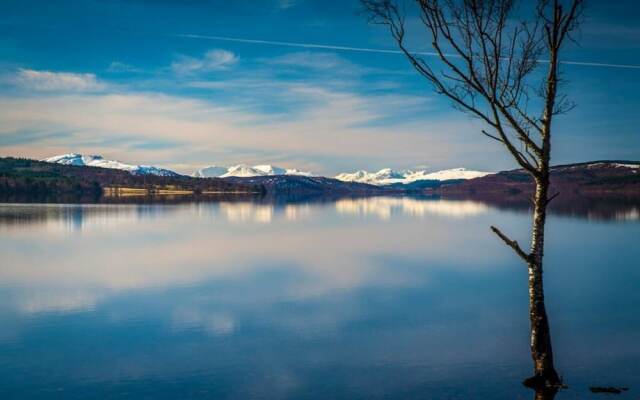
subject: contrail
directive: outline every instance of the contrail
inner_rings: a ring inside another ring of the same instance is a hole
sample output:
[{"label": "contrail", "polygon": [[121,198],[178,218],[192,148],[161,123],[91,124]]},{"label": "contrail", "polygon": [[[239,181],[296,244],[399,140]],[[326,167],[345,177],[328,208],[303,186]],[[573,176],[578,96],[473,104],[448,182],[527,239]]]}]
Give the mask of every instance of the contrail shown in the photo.
[{"label": "contrail", "polygon": [[[321,44],[294,42],[279,41],[239,38],[234,37],[216,36],[192,34],[175,34],[170,36],[185,38],[222,41],[244,43],[303,48],[320,49],[359,52],[390,54],[403,54],[401,50],[396,50],[373,48]],[[561,64],[569,65],[629,69],[640,69],[640,65],[576,61],[560,61]],[[415,54],[429,56],[438,56],[437,52],[415,52]],[[450,57],[460,57],[456,54],[444,54]],[[540,63],[548,63],[548,60],[539,60]]]},{"label": "contrail", "polygon": [[[214,36],[191,34],[176,34],[171,36],[186,38],[215,40],[256,44],[261,44],[292,47],[336,50],[360,52],[364,52],[390,54],[403,54],[402,51],[397,50],[370,48],[333,45],[307,43],[291,42],[264,40],[239,38],[219,36]],[[417,52],[415,54],[432,56],[436,56],[439,54],[435,52]],[[449,56],[458,57],[454,54],[446,54]]]}]

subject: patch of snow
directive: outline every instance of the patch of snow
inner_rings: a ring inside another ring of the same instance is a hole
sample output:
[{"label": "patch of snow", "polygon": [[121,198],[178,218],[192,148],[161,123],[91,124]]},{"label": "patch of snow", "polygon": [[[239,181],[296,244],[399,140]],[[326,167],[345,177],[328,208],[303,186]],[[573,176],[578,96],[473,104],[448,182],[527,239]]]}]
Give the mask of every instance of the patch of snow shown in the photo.
[{"label": "patch of snow", "polygon": [[620,168],[627,168],[636,169],[640,168],[640,164],[628,164],[616,163],[611,164],[615,167]]},{"label": "patch of snow", "polygon": [[417,180],[423,179],[432,180],[454,180],[461,179],[465,180],[477,178],[492,174],[493,173],[488,172],[484,172],[478,171],[468,170],[464,168],[455,168],[453,169],[444,170],[417,176],[417,177],[411,175],[410,179]]},{"label": "patch of snow", "polygon": [[192,175],[195,177],[205,178],[214,177],[219,177],[227,173],[228,169],[227,167],[217,166],[213,165],[201,169],[197,171]]},{"label": "patch of snow", "polygon": [[396,171],[389,168],[385,168],[375,172],[368,172],[364,170],[360,170],[353,173],[343,173],[334,177],[336,179],[347,182],[354,182],[371,184],[376,185],[381,185],[399,182],[406,178],[402,172]]},{"label": "patch of snow", "polygon": [[[613,162],[595,162],[597,163],[592,163],[588,164],[588,168],[599,167],[607,166],[617,168],[623,168],[638,169],[640,168],[640,164],[619,163]],[[578,166],[573,166],[574,169],[580,167]]]},{"label": "patch of snow", "polygon": [[258,166],[253,166],[252,168],[263,173],[268,176],[277,175],[285,175],[287,171],[286,169],[270,165],[256,165]]},{"label": "patch of snow", "polygon": [[250,166],[244,164],[240,164],[229,168],[227,172],[220,177],[224,177],[222,178],[229,177],[244,177],[263,176],[267,174],[260,170],[254,168]]}]

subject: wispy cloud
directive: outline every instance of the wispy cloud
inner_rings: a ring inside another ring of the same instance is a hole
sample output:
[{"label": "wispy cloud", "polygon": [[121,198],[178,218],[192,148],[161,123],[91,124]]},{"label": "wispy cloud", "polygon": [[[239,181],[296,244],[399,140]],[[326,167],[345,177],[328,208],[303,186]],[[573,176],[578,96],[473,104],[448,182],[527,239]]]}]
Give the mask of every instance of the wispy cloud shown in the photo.
[{"label": "wispy cloud", "polygon": [[350,74],[357,74],[364,73],[366,69],[355,64],[335,53],[311,51],[305,51],[303,52],[295,52],[272,58],[268,60],[269,64],[292,67],[321,71],[326,71],[338,75],[347,73]]},{"label": "wispy cloud", "polygon": [[288,9],[296,5],[297,1],[298,0],[278,0],[278,7],[281,9]]},{"label": "wispy cloud", "polygon": [[203,56],[199,58],[181,55],[170,65],[174,73],[186,75],[201,72],[207,72],[227,69],[234,65],[239,61],[239,57],[232,52],[221,49],[213,49],[206,52]]},{"label": "wispy cloud", "polygon": [[30,69],[19,69],[12,80],[14,84],[28,90],[52,92],[94,92],[104,90],[106,85],[98,80],[95,74],[87,73],[54,72],[50,71],[41,71]]},{"label": "wispy cloud", "polygon": [[588,42],[590,46],[596,48],[604,50],[618,49],[635,50],[640,48],[640,28],[637,24],[627,25],[621,22],[605,22],[594,20],[590,20],[581,28],[581,33]]}]

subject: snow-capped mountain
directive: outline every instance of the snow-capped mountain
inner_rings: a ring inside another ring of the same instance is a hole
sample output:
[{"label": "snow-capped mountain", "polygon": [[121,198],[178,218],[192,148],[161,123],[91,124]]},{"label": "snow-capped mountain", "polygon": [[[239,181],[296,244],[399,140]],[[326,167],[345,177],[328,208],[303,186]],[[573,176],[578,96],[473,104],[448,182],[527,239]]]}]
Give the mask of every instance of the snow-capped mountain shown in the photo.
[{"label": "snow-capped mountain", "polygon": [[386,168],[375,172],[369,172],[365,170],[360,170],[353,173],[342,173],[336,176],[335,179],[348,182],[354,182],[378,185],[382,185],[396,183],[403,181],[406,177],[405,171],[395,171],[390,168]]},{"label": "snow-capped mountain", "polygon": [[348,182],[353,182],[366,183],[380,186],[400,183],[405,184],[421,180],[439,180],[437,181],[449,180],[472,179],[492,174],[487,172],[468,170],[464,168],[457,168],[432,172],[423,169],[396,171],[389,168],[385,168],[375,172],[368,172],[364,170],[360,170],[353,173],[343,173],[335,176],[335,179]]},{"label": "snow-capped mountain", "polygon": [[[424,169],[404,170],[398,171],[387,167],[376,172],[369,172],[365,170],[360,170],[353,173],[343,173],[334,177],[340,181],[362,183],[381,186],[395,184],[405,184],[423,180],[454,180],[476,178],[491,174],[487,172],[474,171],[460,168],[431,172]],[[129,164],[114,160],[108,160],[99,155],[83,155],[76,152],[47,158],[42,161],[67,165],[88,166],[124,170],[136,175],[180,176],[180,174],[167,169],[154,166]],[[239,164],[230,167],[212,165],[196,171],[192,176],[201,178],[218,177],[222,178],[235,177],[251,177],[292,175],[312,177],[314,174],[296,169],[291,169],[265,164],[252,166],[245,164]]]},{"label": "snow-capped mountain", "polygon": [[179,176],[176,172],[166,169],[154,166],[144,165],[132,165],[113,160],[107,160],[99,155],[85,155],[74,153],[59,155],[42,160],[42,161],[67,165],[100,167],[103,168],[117,169],[127,171],[135,175],[148,175],[146,174],[161,176]]},{"label": "snow-capped mountain", "polygon": [[406,179],[410,181],[423,180],[460,180],[460,179],[464,180],[477,178],[492,174],[493,173],[470,170],[463,168],[454,168],[430,173],[423,170],[413,171],[406,176]]},{"label": "snow-capped mountain", "polygon": [[193,176],[206,178],[211,177],[219,177],[223,178],[230,177],[245,177],[266,176],[287,175],[291,175],[314,176],[309,172],[305,172],[295,169],[288,169],[270,165],[261,165],[251,166],[244,164],[240,164],[231,167],[211,166],[203,168],[195,172]]}]

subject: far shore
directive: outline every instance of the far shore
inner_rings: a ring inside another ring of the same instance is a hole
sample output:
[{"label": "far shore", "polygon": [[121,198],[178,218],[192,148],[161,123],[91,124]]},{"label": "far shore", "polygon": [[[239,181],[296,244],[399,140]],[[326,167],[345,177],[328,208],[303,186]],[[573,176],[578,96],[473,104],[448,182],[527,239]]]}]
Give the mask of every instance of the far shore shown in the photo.
[{"label": "far shore", "polygon": [[192,190],[178,189],[166,189],[123,187],[103,187],[103,195],[106,197],[116,197],[139,196],[164,195],[194,195],[199,194],[203,195],[218,194],[256,194],[259,192],[243,191],[205,191],[197,192]]}]

